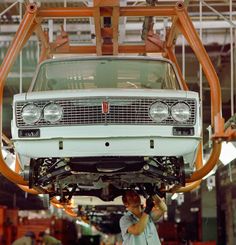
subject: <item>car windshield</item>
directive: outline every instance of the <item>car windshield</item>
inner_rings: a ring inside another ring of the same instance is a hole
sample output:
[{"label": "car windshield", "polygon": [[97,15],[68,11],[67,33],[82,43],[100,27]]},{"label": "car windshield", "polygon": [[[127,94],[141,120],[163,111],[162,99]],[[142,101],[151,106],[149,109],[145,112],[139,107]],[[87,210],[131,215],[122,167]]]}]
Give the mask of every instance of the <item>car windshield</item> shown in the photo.
[{"label": "car windshield", "polygon": [[102,58],[102,59],[60,60],[56,60],[44,63],[41,65],[32,90],[37,91],[60,90],[77,89],[114,88],[138,89],[136,88],[145,89],[180,89],[179,84],[172,66],[169,62],[162,60],[129,59],[120,59]]}]

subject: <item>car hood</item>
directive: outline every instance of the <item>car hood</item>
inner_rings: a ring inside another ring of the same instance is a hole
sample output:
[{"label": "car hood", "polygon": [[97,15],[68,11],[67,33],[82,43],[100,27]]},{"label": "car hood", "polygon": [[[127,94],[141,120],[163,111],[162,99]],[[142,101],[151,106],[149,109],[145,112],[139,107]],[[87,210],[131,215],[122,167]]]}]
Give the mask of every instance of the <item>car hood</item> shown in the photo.
[{"label": "car hood", "polygon": [[53,99],[73,98],[104,97],[158,97],[185,98],[198,98],[198,93],[190,91],[172,90],[140,89],[87,89],[85,90],[67,90],[47,91],[35,92],[31,92],[20,94],[14,96],[15,100],[35,100]]}]

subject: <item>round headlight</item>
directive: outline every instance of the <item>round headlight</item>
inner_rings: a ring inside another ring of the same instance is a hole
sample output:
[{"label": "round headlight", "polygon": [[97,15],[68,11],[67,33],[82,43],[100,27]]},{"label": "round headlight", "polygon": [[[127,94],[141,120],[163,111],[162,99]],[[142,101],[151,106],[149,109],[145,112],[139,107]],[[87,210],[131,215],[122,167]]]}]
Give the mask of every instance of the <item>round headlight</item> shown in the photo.
[{"label": "round headlight", "polygon": [[54,123],[58,121],[62,118],[63,110],[61,106],[57,104],[53,103],[51,103],[47,105],[44,108],[44,119],[49,122],[52,123]]},{"label": "round headlight", "polygon": [[152,120],[157,121],[155,122],[160,122],[168,118],[169,114],[169,110],[167,104],[166,104],[162,102],[157,102],[153,104],[152,104],[149,110],[150,118],[151,116]]},{"label": "round headlight", "polygon": [[178,121],[179,122],[185,122],[189,119],[191,114],[190,109],[190,108],[186,103],[182,102],[179,102],[175,104],[171,107],[171,114],[174,120]]},{"label": "round headlight", "polygon": [[37,105],[33,104],[28,104],[24,106],[22,110],[21,114],[23,121],[27,124],[33,124],[35,123],[40,119],[41,115],[41,110]]}]

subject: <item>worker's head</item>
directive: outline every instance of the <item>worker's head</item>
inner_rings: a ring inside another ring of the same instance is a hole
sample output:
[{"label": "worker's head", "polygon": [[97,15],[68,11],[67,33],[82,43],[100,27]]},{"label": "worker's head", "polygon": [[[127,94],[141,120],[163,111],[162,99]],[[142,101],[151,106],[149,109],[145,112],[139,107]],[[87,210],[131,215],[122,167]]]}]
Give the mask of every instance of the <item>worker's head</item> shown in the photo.
[{"label": "worker's head", "polygon": [[38,234],[39,237],[44,237],[45,234],[47,234],[43,231],[39,232],[39,236]]},{"label": "worker's head", "polygon": [[39,232],[37,241],[41,243],[42,241],[43,243],[43,237],[44,237],[46,233],[44,231],[40,231],[42,232]]},{"label": "worker's head", "polygon": [[31,231],[27,231],[25,234],[26,237],[31,237],[33,239],[37,238],[36,237],[35,233]]},{"label": "worker's head", "polygon": [[136,208],[141,206],[141,199],[139,195],[136,191],[132,190],[129,190],[125,192],[122,197],[122,200],[126,208]]},{"label": "worker's head", "polygon": [[42,241],[44,236],[46,235],[45,231],[40,231],[39,234],[38,239],[39,237],[39,241]]}]

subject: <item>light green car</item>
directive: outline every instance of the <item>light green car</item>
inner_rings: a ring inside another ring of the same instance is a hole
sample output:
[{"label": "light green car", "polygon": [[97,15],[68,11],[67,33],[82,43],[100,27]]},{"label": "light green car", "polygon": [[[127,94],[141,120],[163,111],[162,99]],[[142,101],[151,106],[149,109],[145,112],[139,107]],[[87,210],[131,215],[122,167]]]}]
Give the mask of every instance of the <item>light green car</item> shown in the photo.
[{"label": "light green car", "polygon": [[185,185],[186,170],[192,170],[201,136],[201,123],[198,92],[184,91],[180,84],[178,76],[174,66],[170,61],[162,58],[138,57],[123,57],[105,56],[96,57],[59,58],[45,61],[38,68],[29,92],[15,95],[13,105],[12,135],[16,151],[20,157],[25,179],[29,181],[31,186],[39,186],[50,192],[52,196],[59,195],[63,198],[74,195],[88,195],[97,196],[105,200],[110,200],[119,195],[124,189],[133,188],[147,192],[157,191],[163,186],[176,184]]}]

